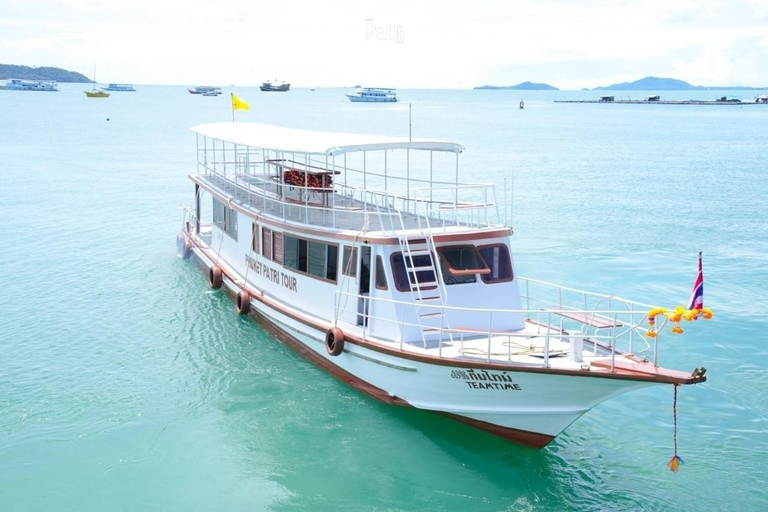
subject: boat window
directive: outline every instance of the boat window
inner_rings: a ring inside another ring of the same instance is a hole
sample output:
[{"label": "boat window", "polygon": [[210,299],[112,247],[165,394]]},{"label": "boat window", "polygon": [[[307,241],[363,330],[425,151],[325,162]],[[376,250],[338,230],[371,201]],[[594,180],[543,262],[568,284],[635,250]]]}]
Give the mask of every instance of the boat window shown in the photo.
[{"label": "boat window", "polygon": [[258,227],[256,223],[252,223],[252,252],[258,253],[259,251],[259,231]]},{"label": "boat window", "polygon": [[225,215],[225,211],[226,207],[224,203],[213,197],[213,224],[222,229],[224,229]]},{"label": "boat window", "polygon": [[326,255],[327,257],[326,245],[318,242],[310,242],[309,247],[309,273],[319,277],[325,277]]},{"label": "boat window", "polygon": [[237,240],[237,212],[231,208],[230,208],[223,202],[213,197],[213,221],[215,225]]},{"label": "boat window", "polygon": [[343,252],[342,273],[347,276],[356,277],[357,273],[357,247],[345,246]]},{"label": "boat window", "polygon": [[452,275],[457,276],[471,274],[489,274],[490,270],[474,246],[469,245],[465,246],[441,247],[437,249],[441,257],[444,268]]},{"label": "boat window", "polygon": [[[338,246],[317,241],[311,241],[288,235],[282,234],[281,243],[283,250],[283,258],[282,262],[285,267],[320,278],[336,282],[338,265]],[[274,248],[277,250],[277,241]]]},{"label": "boat window", "polygon": [[283,237],[283,233],[274,231],[273,232],[272,244],[273,248],[273,260],[281,264],[283,263],[283,255],[284,253],[283,248],[284,242]]},{"label": "boat window", "polygon": [[490,273],[482,275],[482,281],[489,284],[501,282],[507,282],[513,280],[513,272],[508,249],[506,245],[502,244],[491,245],[478,247],[479,253],[490,269]]},{"label": "boat window", "polygon": [[338,246],[334,245],[327,245],[326,272],[325,277],[330,280],[336,281],[337,277],[338,255]]},{"label": "boat window", "polygon": [[284,236],[284,257],[283,262],[284,266],[294,269],[298,269],[298,239],[290,236]]},{"label": "boat window", "polygon": [[376,268],[375,285],[377,289],[386,290],[388,289],[386,276],[384,268],[383,261],[379,254],[376,258]]},{"label": "boat window", "polygon": [[[391,263],[395,287],[399,292],[411,292],[411,284],[420,283],[435,283],[436,279],[434,271],[431,269],[414,272],[406,272],[406,262],[408,268],[430,267],[434,266],[429,255],[421,255],[404,258],[400,252],[392,254]],[[432,286],[421,287],[421,290],[427,290],[436,288],[436,284]],[[411,258],[413,262],[413,267],[411,264]]]},{"label": "boat window", "polygon": [[264,226],[262,229],[262,255],[267,259],[272,260],[272,231]]}]

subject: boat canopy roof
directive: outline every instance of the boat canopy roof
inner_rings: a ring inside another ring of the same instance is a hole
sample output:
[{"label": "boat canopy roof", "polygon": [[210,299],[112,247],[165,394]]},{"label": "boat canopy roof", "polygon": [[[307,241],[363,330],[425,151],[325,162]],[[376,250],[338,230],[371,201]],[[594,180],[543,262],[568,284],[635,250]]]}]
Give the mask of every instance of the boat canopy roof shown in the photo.
[{"label": "boat canopy roof", "polygon": [[240,145],[285,152],[334,156],[351,152],[397,149],[407,149],[461,153],[464,149],[463,145],[443,141],[405,138],[358,134],[327,132],[296,129],[258,123],[230,122],[223,122],[194,126],[191,130],[201,135],[222,141]]}]

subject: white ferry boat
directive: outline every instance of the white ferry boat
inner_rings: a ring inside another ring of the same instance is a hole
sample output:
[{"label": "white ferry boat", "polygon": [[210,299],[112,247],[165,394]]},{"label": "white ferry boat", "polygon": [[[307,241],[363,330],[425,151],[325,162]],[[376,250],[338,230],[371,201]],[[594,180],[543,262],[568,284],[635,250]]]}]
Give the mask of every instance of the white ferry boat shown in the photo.
[{"label": "white ferry boat", "polygon": [[123,84],[111,83],[103,90],[113,92],[135,92],[135,89],[132,84]]},{"label": "white ferry boat", "polygon": [[216,96],[222,94],[221,87],[203,86],[197,86],[192,89],[187,89],[190,94],[201,94],[205,96]]},{"label": "white ferry boat", "polygon": [[6,90],[31,91],[44,91],[51,92],[58,91],[58,85],[56,81],[27,80],[15,79],[9,79],[2,88]]},{"label": "white ferry boat", "polygon": [[397,102],[396,91],[395,89],[385,88],[364,88],[352,94],[345,94],[352,102]]},{"label": "white ferry boat", "polygon": [[182,231],[178,238],[180,256],[194,256],[207,271],[210,287],[231,290],[238,314],[257,313],[260,322],[308,359],[350,385],[382,401],[439,413],[532,447],[544,447],[575,420],[601,402],[627,392],[658,384],[692,384],[705,381],[704,368],[679,372],[658,366],[658,345],[667,318],[654,306],[520,277],[512,259],[511,229],[501,222],[493,185],[459,182],[459,156],[465,148],[450,142],[309,131],[251,123],[217,123],[196,126],[198,171],[190,176],[195,188],[194,207],[185,207]]}]

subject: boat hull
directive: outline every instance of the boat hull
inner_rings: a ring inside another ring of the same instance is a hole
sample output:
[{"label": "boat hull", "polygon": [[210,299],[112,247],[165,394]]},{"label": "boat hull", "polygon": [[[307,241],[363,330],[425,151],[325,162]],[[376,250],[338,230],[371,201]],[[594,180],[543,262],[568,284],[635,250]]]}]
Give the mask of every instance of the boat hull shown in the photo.
[{"label": "boat hull", "polygon": [[376,98],[370,98],[362,97],[351,95],[347,95],[347,96],[351,102],[362,102],[367,103],[371,102],[376,103],[384,103],[397,102],[397,98],[382,98],[384,99]]},{"label": "boat hull", "polygon": [[[253,298],[252,308],[275,335],[305,357],[341,380],[375,398],[391,404],[405,405],[441,414],[518,443],[536,448],[543,448],[575,420],[601,402],[623,393],[656,384],[654,382],[600,377],[589,373],[567,375],[502,368],[498,370],[479,369],[468,362],[465,366],[454,361],[425,361],[401,357],[374,349],[361,343],[347,342],[340,356],[330,356],[325,347],[325,329],[303,322],[279,304]],[[240,292],[240,276],[231,276],[225,270],[223,284],[234,293]],[[206,268],[214,265],[202,246],[195,246],[193,252]]]}]

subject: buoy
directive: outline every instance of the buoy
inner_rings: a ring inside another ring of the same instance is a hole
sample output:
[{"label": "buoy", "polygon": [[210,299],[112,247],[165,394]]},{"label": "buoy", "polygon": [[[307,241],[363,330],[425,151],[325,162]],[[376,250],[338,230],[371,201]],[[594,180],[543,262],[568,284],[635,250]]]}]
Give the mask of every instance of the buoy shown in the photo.
[{"label": "buoy", "polygon": [[326,331],[325,343],[327,351],[331,356],[339,356],[343,351],[345,338],[343,332],[337,327],[331,327]]},{"label": "buoy", "polygon": [[519,106],[520,109],[524,109],[524,101],[521,100]]},{"label": "buoy", "polygon": [[248,291],[241,291],[237,293],[236,304],[236,310],[238,314],[242,315],[246,315],[250,311],[251,303],[251,297]]},{"label": "buoy", "polygon": [[211,288],[215,290],[220,288],[222,284],[222,271],[220,267],[215,265],[211,267],[210,266],[208,275],[209,279],[209,284]]}]

